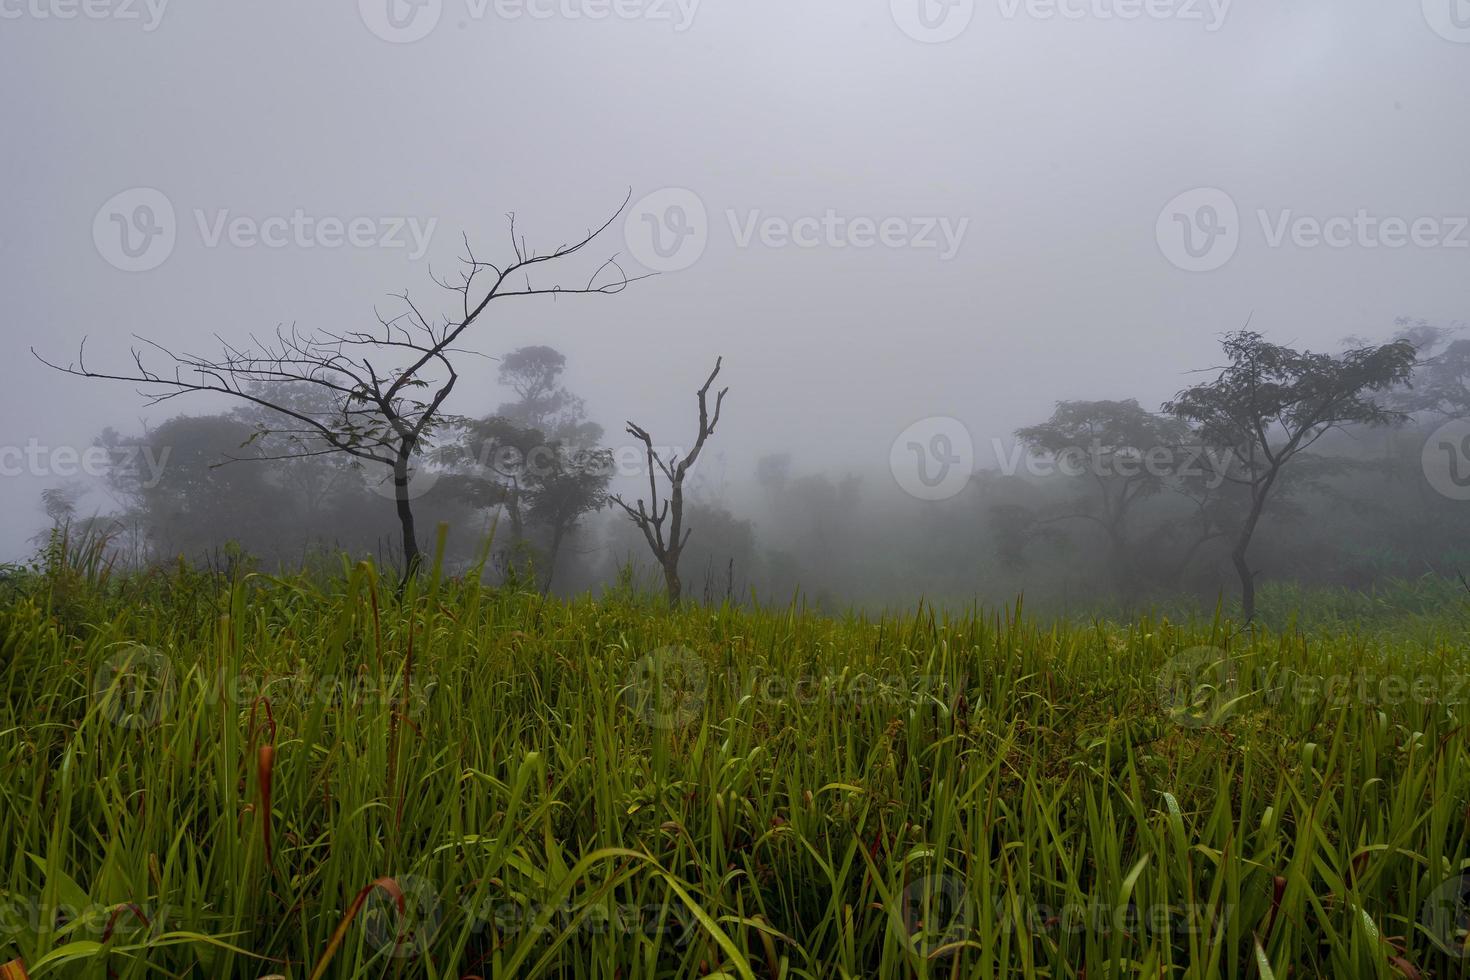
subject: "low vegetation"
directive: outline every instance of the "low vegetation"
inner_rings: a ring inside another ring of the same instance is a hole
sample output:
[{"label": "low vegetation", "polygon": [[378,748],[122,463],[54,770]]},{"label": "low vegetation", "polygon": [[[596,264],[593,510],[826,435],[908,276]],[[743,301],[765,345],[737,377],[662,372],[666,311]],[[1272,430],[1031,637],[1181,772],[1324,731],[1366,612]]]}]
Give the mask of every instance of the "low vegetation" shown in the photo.
[{"label": "low vegetation", "polygon": [[326,581],[243,574],[232,580],[184,569],[113,580],[94,567],[54,567],[0,585],[0,839],[0,960],[35,977],[1075,977],[1439,977],[1468,975],[1463,893],[1470,862],[1470,661],[1456,604],[1401,627],[1238,632],[1225,618],[1042,625],[1017,608],[946,615],[926,606],[884,619],[826,618],[799,608],[668,607],[633,594],[570,601],[429,574],[404,588],[361,563]]}]

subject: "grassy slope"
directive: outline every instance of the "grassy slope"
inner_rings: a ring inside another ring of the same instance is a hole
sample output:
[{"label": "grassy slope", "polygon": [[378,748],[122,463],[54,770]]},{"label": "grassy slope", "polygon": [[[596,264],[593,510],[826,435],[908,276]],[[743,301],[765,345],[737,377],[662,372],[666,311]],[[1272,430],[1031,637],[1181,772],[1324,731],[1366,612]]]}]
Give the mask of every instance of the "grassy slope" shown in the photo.
[{"label": "grassy slope", "polygon": [[671,613],[631,598],[563,603],[444,581],[398,597],[363,566],[328,586],[253,577],[229,587],[184,572],[101,586],[62,576],[13,587],[0,609],[0,961],[22,957],[35,976],[551,976],[644,978],[698,975],[827,977],[1114,976],[1468,976],[1470,965],[1435,946],[1454,926],[1424,918],[1423,905],[1470,860],[1469,659],[1455,615],[1405,634],[1234,634],[1225,623],[1042,626],[1009,613],[947,618],[928,609],[880,621],[696,607]]}]

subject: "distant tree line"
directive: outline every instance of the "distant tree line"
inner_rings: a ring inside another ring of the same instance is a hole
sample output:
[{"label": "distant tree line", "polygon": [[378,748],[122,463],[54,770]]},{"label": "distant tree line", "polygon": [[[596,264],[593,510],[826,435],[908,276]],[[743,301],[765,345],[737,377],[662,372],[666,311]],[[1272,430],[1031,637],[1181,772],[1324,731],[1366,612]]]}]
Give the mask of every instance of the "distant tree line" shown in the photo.
[{"label": "distant tree line", "polygon": [[1470,341],[1432,324],[1401,322],[1392,339],[1325,355],[1276,344],[1247,329],[1222,338],[1222,362],[1153,412],[1134,399],[1060,401],[1052,415],[1013,434],[1025,461],[980,471],[961,495],[939,503],[908,498],[882,472],[809,473],[788,453],[768,452],[744,481],[755,493],[730,494],[721,452],[706,445],[719,419],[724,390],[712,391],[719,365],[699,390],[684,452],[663,450],[643,427],[627,424],[640,465],[622,473],[583,401],[562,383],[566,358],[549,345],[520,348],[499,359],[497,380],[510,397],[482,416],[442,415],[416,450],[406,481],[348,454],[303,451],[311,434],[282,430],[276,405],[309,415],[332,411],[331,393],[264,380],[247,390],[260,396],[225,414],[175,417],[135,437],[107,429],[97,441],[115,454],[105,486],[114,503],[96,519],[79,513],[76,488],[54,488],[44,501],[53,522],[107,526],[117,553],[132,563],[249,561],[286,568],[339,561],[342,552],[405,562],[401,539],[384,526],[384,508],[406,499],[422,521],[453,528],[444,558],[455,569],[479,568],[489,581],[565,593],[604,588],[658,589],[672,599],[784,602],[796,597],[832,608],[908,603],[916,599],[1005,601],[1023,591],[1031,602],[1077,604],[1107,601],[1129,608],[1174,596],[1238,596],[1243,615],[1252,616],[1263,580],[1361,589],[1391,579],[1470,572],[1470,505],[1439,492],[1425,476],[1426,440],[1448,419],[1470,417]]}]

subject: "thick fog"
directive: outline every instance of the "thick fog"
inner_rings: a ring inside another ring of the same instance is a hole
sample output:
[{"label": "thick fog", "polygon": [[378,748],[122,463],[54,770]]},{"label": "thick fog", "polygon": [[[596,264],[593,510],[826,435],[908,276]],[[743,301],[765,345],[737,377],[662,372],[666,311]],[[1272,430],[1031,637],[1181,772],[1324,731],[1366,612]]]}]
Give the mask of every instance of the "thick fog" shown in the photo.
[{"label": "thick fog", "polygon": [[[690,496],[753,526],[754,551],[694,553],[715,534],[695,520],[685,584],[700,591],[716,566],[742,564],[716,591],[812,589],[839,601],[906,600],[922,592],[993,599],[1034,586],[1039,554],[1073,554],[1086,543],[1038,540],[1028,562],[993,565],[995,504],[1036,504],[1013,489],[987,497],[986,471],[1061,400],[1136,400],[1150,412],[1222,363],[1221,335],[1248,325],[1274,343],[1329,353],[1394,338],[1407,318],[1453,329],[1470,312],[1470,135],[1460,103],[1470,81],[1470,11],[1461,0],[1369,5],[1212,0],[397,0],[189,5],[158,0],[0,0],[3,215],[5,468],[0,561],[26,560],[49,522],[41,496],[88,467],[66,464],[109,428],[131,439],[179,414],[223,413],[239,406],[204,394],[149,405],[132,384],[65,376],[32,358],[72,363],[84,338],[89,368],[131,370],[134,335],[205,356],[278,329],[366,331],[402,309],[402,291],[432,319],[461,302],[432,278],[457,277],[467,240],[476,258],[500,264],[515,257],[507,214],[524,246],[544,254],[617,216],[559,280],[575,287],[609,257],[634,281],[615,293],[497,300],[463,336],[449,412],[479,419],[512,399],[493,359],[535,344],[566,356],[562,379],[614,451],[636,446],[623,421],[645,426],[659,446],[687,447],[696,434],[695,392],[722,356],[723,415],[699,462]],[[946,500],[924,500],[893,461],[939,434],[971,442],[973,479]],[[588,516],[565,588],[592,587],[642,545],[619,510]],[[825,475],[838,501],[850,475],[846,518],[809,482],[807,502],[782,504],[790,485],[757,479],[761,458],[788,453],[790,479]],[[1388,530],[1388,519],[1322,503],[1315,536]],[[118,505],[101,476],[85,474],[79,517]],[[898,557],[890,540],[923,526],[935,549]],[[369,538],[395,534],[392,501],[372,512]],[[451,529],[466,550],[485,521]],[[435,514],[427,509],[418,536],[432,550]],[[636,497],[640,481],[620,478],[611,489]]]}]

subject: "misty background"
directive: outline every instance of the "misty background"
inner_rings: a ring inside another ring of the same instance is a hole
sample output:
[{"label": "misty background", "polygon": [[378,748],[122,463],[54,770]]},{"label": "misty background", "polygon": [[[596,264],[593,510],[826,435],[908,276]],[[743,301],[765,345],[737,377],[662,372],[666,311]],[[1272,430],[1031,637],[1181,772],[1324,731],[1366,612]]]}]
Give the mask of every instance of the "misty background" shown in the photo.
[{"label": "misty background", "polygon": [[[599,20],[597,0],[537,4],[265,3],[233,7],[8,0],[0,26],[5,195],[0,243],[7,294],[0,444],[85,450],[108,428],[135,442],[176,416],[227,413],[237,406],[197,395],[149,407],[131,386],[66,377],[36,362],[29,348],[65,365],[86,336],[89,364],[127,367],[134,334],[201,354],[291,324],[304,331],[367,329],[403,289],[434,313],[457,299],[434,286],[470,244],[484,258],[510,254],[508,211],[530,244],[550,250],[629,206],[594,249],[644,278],[615,296],[532,297],[496,307],[460,345],[489,356],[464,358],[449,411],[479,419],[514,399],[492,358],[544,344],[566,356],[561,379],[614,450],[630,445],[623,420],[636,420],[662,445],[685,446],[694,434],[694,393],[720,355],[728,402],[692,483],[694,535],[683,572],[691,595],[749,592],[784,600],[797,587],[836,605],[937,598],[1003,601],[1022,590],[1066,597],[1112,587],[1105,550],[1079,527],[1016,544],[994,506],[1060,507],[1073,491],[1052,481],[1038,492],[985,473],[1019,428],[1045,421],[1059,400],[1135,400],[1151,411],[1221,361],[1219,336],[1248,324],[1277,343],[1335,353],[1355,338],[1382,343],[1415,322],[1455,328],[1470,309],[1469,134],[1454,103],[1470,79],[1470,17],[1450,0],[1351,10],[1338,4],[1157,4],[1127,20],[1128,2],[1042,3],[630,2]],[[1267,578],[1352,585],[1455,567],[1441,524],[1417,525],[1422,547],[1406,547],[1408,523],[1463,515],[1413,482],[1423,432],[1410,426],[1400,447],[1385,433],[1338,447],[1360,458],[1399,460],[1394,491],[1345,476],[1258,543]],[[212,472],[214,511],[192,532],[155,514],[178,538],[146,555],[215,562],[230,539],[274,564],[299,560],[312,538],[374,554],[393,533],[391,501],[342,499],[289,530],[243,510],[267,494],[245,462]],[[895,440],[917,422],[956,419],[973,440],[975,476],[942,502],[906,494],[890,463]],[[621,513],[604,509],[586,517],[556,574],[559,591],[604,586],[641,546]],[[0,560],[25,560],[49,522],[43,492],[69,483],[50,467],[30,467],[1,479]],[[1375,220],[1435,218],[1438,240],[1392,247],[1358,233],[1338,247],[1279,229],[1363,212]],[[105,236],[112,214],[136,218],[141,188],[168,202],[173,243],[136,272]],[[300,213],[313,222],[372,219],[361,245],[323,246],[320,234],[275,247],[220,231],[235,218],[255,227]],[[450,519],[457,560],[470,561],[488,514],[426,499],[419,535],[430,548],[436,518]],[[1206,231],[1200,207],[1226,204],[1225,235],[1201,260],[1168,236],[1175,202]],[[788,231],[803,220],[892,223],[891,245],[847,228],[809,240]],[[701,244],[664,257],[642,246],[647,228],[694,229]],[[1208,554],[1180,585],[1207,596],[1231,583]],[[75,501],[77,517],[124,505],[99,477]],[[636,494],[637,478],[619,477],[611,489]]]}]

